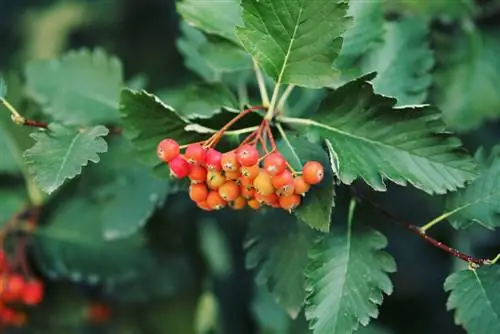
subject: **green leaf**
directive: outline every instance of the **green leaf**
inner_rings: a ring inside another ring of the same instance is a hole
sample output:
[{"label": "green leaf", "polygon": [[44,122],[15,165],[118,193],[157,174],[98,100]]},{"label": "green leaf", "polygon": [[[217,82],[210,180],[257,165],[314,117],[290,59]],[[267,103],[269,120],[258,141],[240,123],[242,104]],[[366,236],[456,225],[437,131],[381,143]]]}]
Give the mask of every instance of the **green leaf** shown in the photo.
[{"label": "green leaf", "polygon": [[335,194],[333,166],[327,154],[320,144],[313,143],[303,138],[297,138],[288,136],[292,147],[297,157],[293,153],[288,145],[283,141],[278,142],[278,149],[296,171],[301,171],[304,164],[308,161],[319,161],[324,167],[324,177],[321,183],[312,186],[308,193],[303,198],[300,206],[296,209],[295,214],[311,228],[327,233],[330,229],[330,223]]},{"label": "green leaf", "polygon": [[199,84],[197,85],[188,85],[183,87],[166,90],[158,94],[158,97],[167,105],[173,108],[179,116],[187,118],[210,118],[221,111],[222,108],[238,110],[238,102],[233,93],[225,86],[221,84]]},{"label": "green leaf", "polygon": [[342,43],[341,36],[347,27],[348,23],[346,16],[347,2],[343,0],[299,0],[295,1],[283,0],[242,0],[244,27],[237,27],[237,34],[242,44],[268,75],[278,83],[284,83],[313,88],[318,88],[332,85],[338,73],[332,67],[332,63],[340,51]]},{"label": "green leaf", "polygon": [[167,165],[160,161],[156,153],[156,148],[159,142],[167,137],[177,140],[181,145],[202,140],[203,138],[199,133],[183,130],[189,123],[178,115],[172,108],[165,104],[157,97],[144,91],[139,92],[126,89],[121,92],[120,109],[124,130],[124,135],[131,140],[132,144],[137,152],[140,161],[149,166],[155,168],[157,174],[168,179],[170,173]]},{"label": "green leaf", "polygon": [[443,111],[445,121],[451,128],[463,131],[472,130],[480,125],[484,121],[500,117],[500,84],[496,75],[500,70],[500,60],[498,56],[500,52],[500,44],[499,40],[500,30],[481,32],[474,30],[467,35],[458,37],[453,39],[449,37],[444,41],[438,44],[438,54],[440,61],[435,74],[435,91],[433,95],[434,101]]},{"label": "green leaf", "polygon": [[117,58],[108,55],[100,48],[92,52],[87,50],[71,51],[59,59],[31,61],[26,67],[27,93],[43,106],[43,111],[59,122],[68,125],[93,125],[105,123],[114,123],[119,119],[118,104],[119,93],[123,83],[122,65]]},{"label": "green leaf", "polygon": [[373,81],[375,91],[380,94],[397,98],[399,106],[421,104],[426,100],[428,90],[432,82],[431,70],[434,64],[433,53],[430,48],[428,40],[428,28],[426,22],[417,18],[410,18],[384,24],[386,32],[384,42],[375,47],[363,60],[363,73],[377,71],[377,76]]},{"label": "green leaf", "polygon": [[134,153],[131,146],[124,138],[114,138],[110,143],[109,152],[103,156],[101,163],[90,168],[87,172],[90,193],[84,196],[100,207],[99,214],[102,225],[104,237],[109,240],[126,237],[134,233],[144,226],[157,207],[163,204],[168,193],[177,191],[173,182],[159,180],[152,175],[148,168],[135,160]]},{"label": "green leaf", "polygon": [[7,85],[2,75],[0,73],[0,99],[4,99],[6,97],[7,93]]},{"label": "green leaf", "polygon": [[311,247],[309,254],[310,261],[306,271],[306,289],[308,293],[306,300],[306,316],[310,323],[310,327],[315,334],[344,333],[351,333],[359,328],[359,324],[365,326],[370,322],[370,318],[376,318],[378,314],[377,306],[383,302],[383,294],[392,294],[393,287],[387,273],[393,272],[397,269],[392,256],[380,250],[386,246],[387,240],[383,235],[374,230],[361,231],[353,230],[350,225],[347,231],[336,230],[322,238]]},{"label": "green leaf", "polygon": [[48,221],[38,227],[35,233],[34,254],[38,265],[47,276],[54,278],[65,278],[73,281],[95,283],[103,280],[108,281],[123,278],[129,279],[140,274],[150,256],[145,239],[141,234],[135,234],[131,237],[110,241],[103,238],[102,227],[99,212],[99,207],[93,206],[87,198],[83,197],[71,198],[67,196],[67,200],[61,200],[56,211],[46,217]]},{"label": "green leaf", "polygon": [[447,304],[447,310],[455,310],[455,323],[464,327],[468,333],[481,334],[491,334],[500,332],[500,296],[498,293],[498,283],[500,280],[500,267],[496,265],[489,266],[487,265],[474,270],[464,270],[454,273],[446,279],[444,286],[445,290],[451,292]]},{"label": "green leaf", "polygon": [[338,176],[343,183],[350,184],[359,177],[366,181],[373,188],[380,191],[386,190],[385,178],[403,186],[409,183],[430,194],[441,194],[457,189],[476,177],[476,165],[473,159],[461,149],[461,140],[449,135],[446,131],[438,110],[426,106],[418,107],[394,108],[395,100],[374,93],[372,85],[365,80],[370,77],[365,77],[348,83],[329,94],[323,102],[318,113],[314,114],[312,120],[281,118],[285,122],[308,127],[301,129],[315,131],[329,142],[334,153],[332,158],[338,166]]},{"label": "green leaf", "polygon": [[478,9],[474,1],[475,0],[456,0],[452,1],[446,0],[420,1],[408,0],[387,0],[387,8],[392,11],[400,11],[406,13],[417,15],[427,18],[440,18],[447,20],[471,17],[476,13]]},{"label": "green leaf", "polygon": [[483,148],[477,151],[475,157],[482,167],[481,175],[465,188],[447,195],[446,200],[446,210],[453,214],[449,221],[456,228],[464,228],[475,222],[487,228],[492,229],[500,226],[500,146],[496,146],[492,151],[489,157]]},{"label": "green leaf", "polygon": [[251,311],[259,326],[260,333],[279,334],[289,334],[290,318],[282,307],[278,304],[270,293],[266,290],[262,288],[254,289],[254,294],[251,306]]},{"label": "green leaf", "polygon": [[189,24],[209,34],[214,34],[220,36],[233,42],[239,44],[238,40],[235,33],[235,27],[241,24],[241,10],[239,0],[210,1],[188,0],[184,0],[177,3],[177,10],[185,21]]},{"label": "green leaf", "polygon": [[103,153],[107,151],[107,143],[102,137],[107,135],[109,130],[102,126],[97,126],[80,130],[74,130],[55,123],[49,125],[48,130],[42,130],[35,132],[31,135],[36,142],[34,146],[24,152],[25,161],[39,186],[46,192],[50,194],[62,185],[66,179],[71,179],[82,173],[82,167],[87,165],[89,161],[96,163],[100,160],[98,153]]},{"label": "green leaf", "polygon": [[9,186],[9,188],[0,188],[0,229],[5,225],[14,214],[21,212],[28,204],[28,200],[24,191],[22,188],[18,187]]},{"label": "green leaf", "polygon": [[249,224],[249,229],[244,246],[246,250],[246,269],[256,269],[255,279],[257,284],[266,286],[279,304],[283,306],[292,317],[296,317],[302,307],[305,296],[304,286],[305,278],[303,273],[308,260],[307,255],[308,250],[316,234],[293,216],[281,210],[268,210],[257,215]]},{"label": "green leaf", "polygon": [[3,130],[3,124],[0,124],[0,173],[13,174],[20,172],[20,167],[18,161],[16,157],[17,153],[17,144],[7,131]]},{"label": "green leaf", "polygon": [[384,15],[382,3],[386,0],[374,0],[370,1],[362,0],[351,0],[349,4],[349,8],[347,12],[348,16],[353,18],[352,24],[345,32],[343,36],[343,42],[340,54],[335,63],[337,67],[342,69],[352,66],[377,42],[382,42],[384,35]]},{"label": "green leaf", "polygon": [[186,24],[181,24],[182,37],[177,40],[177,47],[184,57],[186,67],[198,74],[207,82],[225,82],[230,80],[229,76],[241,73],[252,69],[252,59],[242,48],[230,42],[221,39],[209,38],[201,32]]}]

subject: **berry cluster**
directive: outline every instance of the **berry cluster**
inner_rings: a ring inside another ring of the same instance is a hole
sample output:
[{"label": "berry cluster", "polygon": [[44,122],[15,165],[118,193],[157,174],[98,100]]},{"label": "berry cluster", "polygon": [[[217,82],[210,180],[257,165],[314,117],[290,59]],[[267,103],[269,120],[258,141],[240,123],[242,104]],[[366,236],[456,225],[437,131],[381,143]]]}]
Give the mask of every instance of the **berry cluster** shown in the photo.
[{"label": "berry cluster", "polygon": [[22,275],[16,273],[11,270],[12,267],[4,251],[0,251],[0,323],[9,326],[21,326],[25,324],[26,320],[26,314],[11,307],[20,305],[31,306],[37,305],[42,301],[43,295],[43,283],[36,279],[27,279]]},{"label": "berry cluster", "polygon": [[[223,153],[217,151],[214,147],[220,139],[224,132],[235,121],[233,120],[206,141],[186,145],[183,155],[181,151],[181,147],[175,140],[167,138],[161,141],[157,147],[157,154],[160,159],[167,163],[174,177],[181,179],[186,177],[190,179],[189,196],[201,208],[208,211],[221,209],[227,206],[233,209],[242,209],[247,205],[255,210],[265,205],[290,211],[294,210],[301,202],[301,196],[304,196],[311,186],[320,183],[323,178],[323,166],[318,161],[308,161],[300,172],[296,172],[276,148],[268,122],[264,120],[261,125],[244,140],[236,149]],[[250,108],[235,118],[240,119]],[[272,148],[268,149],[268,141]],[[258,144],[262,147],[259,151]]]}]

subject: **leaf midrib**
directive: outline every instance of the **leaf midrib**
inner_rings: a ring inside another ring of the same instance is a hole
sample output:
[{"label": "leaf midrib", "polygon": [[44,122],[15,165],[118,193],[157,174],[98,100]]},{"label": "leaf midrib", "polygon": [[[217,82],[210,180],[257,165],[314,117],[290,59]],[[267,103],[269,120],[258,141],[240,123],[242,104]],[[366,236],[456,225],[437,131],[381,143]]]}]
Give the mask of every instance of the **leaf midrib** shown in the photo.
[{"label": "leaf midrib", "polygon": [[57,183],[58,183],[63,171],[65,168],[72,150],[76,142],[83,134],[82,132],[78,132],[71,142],[63,158],[59,169],[53,182],[51,186],[51,188],[57,187]]},{"label": "leaf midrib", "polygon": [[482,283],[478,275],[477,274],[476,270],[472,270],[475,278],[480,288],[480,290],[486,301],[486,304],[488,307],[492,312],[496,320],[497,325],[500,321],[500,315],[498,314],[497,313],[492,306],[491,300],[489,299]]}]

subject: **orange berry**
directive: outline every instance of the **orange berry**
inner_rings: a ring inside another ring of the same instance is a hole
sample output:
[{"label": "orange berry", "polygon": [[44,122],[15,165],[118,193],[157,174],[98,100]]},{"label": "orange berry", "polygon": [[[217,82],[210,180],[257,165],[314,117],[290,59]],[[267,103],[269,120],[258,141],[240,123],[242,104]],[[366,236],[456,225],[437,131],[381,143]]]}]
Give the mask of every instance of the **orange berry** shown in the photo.
[{"label": "orange berry", "polygon": [[253,187],[248,188],[244,187],[241,187],[241,196],[248,200],[254,198],[256,194],[255,189],[253,189]]},{"label": "orange berry", "polygon": [[262,204],[265,204],[269,206],[272,206],[279,203],[279,199],[278,196],[274,193],[270,194],[265,196],[261,194],[256,194],[255,198]]},{"label": "orange berry", "polygon": [[276,193],[280,196],[288,196],[294,193],[294,181],[292,173],[288,170],[285,170],[280,174],[272,177],[272,184],[275,189],[276,189]]},{"label": "orange berry", "polygon": [[258,165],[255,165],[251,166],[245,166],[241,168],[241,175],[245,176],[246,177],[250,180],[254,180],[257,176],[259,174],[260,168]]},{"label": "orange berry", "polygon": [[233,151],[229,151],[231,152],[224,153],[222,156],[221,161],[222,169],[226,172],[234,172],[238,170],[240,166],[235,152]]},{"label": "orange berry", "polygon": [[213,209],[214,210],[218,210],[224,208],[227,204],[225,200],[221,197],[217,191],[212,191],[208,194],[206,202],[209,208]]},{"label": "orange berry", "polygon": [[191,184],[189,188],[189,195],[191,199],[195,202],[201,202],[206,200],[209,192],[206,185],[202,183],[197,183],[199,184]]},{"label": "orange berry", "polygon": [[180,149],[179,145],[175,140],[166,138],[168,139],[163,140],[158,144],[157,149],[157,154],[160,159],[166,162],[168,162],[179,155],[180,153]]},{"label": "orange berry", "polygon": [[260,202],[255,199],[252,199],[248,201],[248,206],[255,210],[258,210],[261,206]]},{"label": "orange berry", "polygon": [[189,175],[191,169],[191,165],[185,160],[183,156],[180,155],[176,157],[169,161],[168,165],[170,169],[173,176],[179,179],[185,178],[185,177]]},{"label": "orange berry", "polygon": [[211,211],[214,210],[210,207],[209,206],[206,201],[202,201],[200,202],[196,202],[197,206],[203,210],[207,211]]},{"label": "orange berry", "polygon": [[246,177],[242,176],[237,180],[242,188],[249,189],[247,190],[253,189],[253,180],[250,179]]},{"label": "orange berry", "polygon": [[241,173],[238,169],[237,171],[231,172],[225,172],[225,174],[224,174],[227,180],[238,180],[241,175]]},{"label": "orange berry", "polygon": [[309,161],[304,165],[303,170],[303,177],[306,183],[313,185],[321,182],[324,176],[324,170],[322,164],[316,161]]},{"label": "orange berry", "polygon": [[226,181],[218,190],[218,192],[222,199],[228,202],[233,201],[240,196],[240,187],[233,181]]},{"label": "orange berry", "polygon": [[301,195],[302,195],[309,191],[310,187],[310,184],[309,184],[304,180],[303,176],[298,176],[294,178],[294,190],[296,194]]},{"label": "orange berry", "polygon": [[233,201],[229,202],[229,206],[233,209],[236,210],[240,210],[244,208],[246,204],[246,199],[241,196],[239,197]]},{"label": "orange berry", "polygon": [[257,177],[253,180],[253,185],[256,191],[262,195],[269,195],[275,192],[275,190],[273,186],[272,185],[271,177],[265,170],[261,169]]},{"label": "orange berry", "polygon": [[194,143],[189,145],[188,145],[185,151],[184,155],[187,161],[192,164],[204,164],[206,159],[206,157],[207,149],[202,146],[202,145],[198,143]]},{"label": "orange berry", "polygon": [[222,169],[221,162],[222,157],[222,153],[212,148],[209,148],[206,155],[206,166],[209,171],[216,170],[220,170]]},{"label": "orange berry", "polygon": [[272,153],[265,158],[263,163],[264,167],[265,170],[272,176],[280,174],[286,169],[286,161],[280,153],[274,152],[276,153]]},{"label": "orange berry", "polygon": [[207,174],[206,182],[209,188],[213,190],[213,189],[217,189],[221,186],[226,182],[226,177],[219,171],[209,171]]},{"label": "orange berry", "polygon": [[279,203],[280,207],[288,211],[294,210],[300,203],[301,201],[301,196],[294,194],[293,195],[279,198]]},{"label": "orange berry", "polygon": [[191,170],[188,176],[190,179],[192,181],[197,183],[205,181],[207,176],[207,170],[203,167],[199,165],[195,165],[191,167]]},{"label": "orange berry", "polygon": [[238,148],[238,149],[236,153],[238,161],[241,166],[250,166],[255,165],[258,163],[259,157],[259,153],[257,149],[256,149],[254,145],[245,144]]}]

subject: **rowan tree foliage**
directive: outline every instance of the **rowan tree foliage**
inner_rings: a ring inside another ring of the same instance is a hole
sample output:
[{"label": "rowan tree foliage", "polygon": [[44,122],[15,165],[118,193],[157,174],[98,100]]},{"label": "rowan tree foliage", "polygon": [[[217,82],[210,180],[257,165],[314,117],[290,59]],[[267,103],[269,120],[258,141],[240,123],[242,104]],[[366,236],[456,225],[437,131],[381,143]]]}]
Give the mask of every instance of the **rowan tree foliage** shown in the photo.
[{"label": "rowan tree foliage", "polygon": [[[500,146],[490,141],[464,145],[470,133],[500,118],[500,57],[500,33],[487,15],[498,7],[499,1],[311,0],[234,0],[214,1],[180,0],[175,5],[181,21],[176,45],[193,77],[181,86],[152,89],[144,81],[126,78],[121,59],[100,47],[71,50],[55,58],[30,60],[23,64],[20,75],[7,71],[0,81],[0,246],[0,323],[6,331],[25,333],[83,332],[97,328],[107,333],[229,333],[228,319],[235,315],[227,310],[220,284],[242,279],[232,274],[242,265],[255,282],[245,306],[252,324],[238,327],[251,332],[282,334],[390,333],[390,321],[378,321],[380,309],[398,287],[393,281],[398,269],[398,249],[391,250],[391,230],[400,230],[455,261],[439,283],[448,297],[441,305],[453,316],[457,333],[492,334],[500,332],[500,271],[494,246],[485,254],[474,250],[476,241],[500,227]],[[162,308],[160,300],[193,293],[196,305]],[[418,206],[433,206],[436,216],[424,218],[401,215],[401,203],[418,211]],[[168,327],[178,311],[195,319],[186,327]],[[149,330],[141,327],[132,315],[143,308],[151,319]],[[420,203],[410,196],[387,201],[404,188],[422,195]],[[413,251],[408,243],[404,251],[424,262],[427,254]],[[449,224],[446,235],[433,232]],[[237,300],[238,290],[224,292]]]}]

